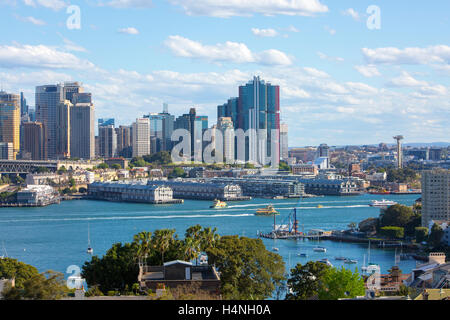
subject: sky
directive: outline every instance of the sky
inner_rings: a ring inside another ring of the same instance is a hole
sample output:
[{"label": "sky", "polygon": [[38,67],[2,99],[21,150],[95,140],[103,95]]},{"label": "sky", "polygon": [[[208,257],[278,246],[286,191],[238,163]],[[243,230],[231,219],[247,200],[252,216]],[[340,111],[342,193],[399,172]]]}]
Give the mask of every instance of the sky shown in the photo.
[{"label": "sky", "polygon": [[129,125],[137,118],[152,112],[161,112],[163,103],[169,103],[169,112],[178,116],[195,106],[200,114],[209,116],[210,126],[216,122],[217,106],[238,95],[238,85],[244,85],[256,75],[281,88],[281,120],[289,125],[289,146],[374,144],[382,142],[393,143],[393,135],[405,135],[405,142],[450,142],[450,4],[448,0],[419,1],[351,0],[104,0],[0,0],[0,82],[4,91],[18,93],[23,91],[30,106],[34,106],[35,86],[79,80],[88,92],[92,92],[97,118],[115,117],[117,124]]}]

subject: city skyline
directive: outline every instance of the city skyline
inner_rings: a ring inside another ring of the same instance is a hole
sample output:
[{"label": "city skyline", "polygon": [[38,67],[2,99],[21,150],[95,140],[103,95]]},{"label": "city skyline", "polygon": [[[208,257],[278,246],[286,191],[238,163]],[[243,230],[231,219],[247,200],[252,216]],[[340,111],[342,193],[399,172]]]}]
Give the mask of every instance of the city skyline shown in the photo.
[{"label": "city skyline", "polygon": [[172,114],[183,114],[187,108],[194,107],[216,124],[216,106],[239,94],[236,88],[255,76],[280,86],[281,121],[289,125],[289,138],[291,146],[316,145],[326,142],[331,145],[366,144],[390,141],[393,133],[400,132],[414,142],[447,141],[449,112],[449,48],[441,31],[450,23],[445,14],[450,5],[440,0],[432,6],[418,3],[377,1],[381,14],[381,29],[370,30],[367,25],[369,2],[352,1],[342,4],[324,0],[294,1],[290,7],[282,7],[282,1],[270,1],[265,4],[250,1],[247,5],[231,4],[225,9],[210,1],[180,3],[176,1],[161,2],[141,1],[77,1],[81,14],[81,29],[68,29],[66,8],[70,1],[54,0],[51,10],[47,1],[16,1],[2,3],[0,27],[16,29],[13,34],[4,34],[0,46],[0,74],[3,90],[16,93],[23,91],[30,107],[34,105],[34,86],[69,81],[80,81],[95,98],[96,118],[115,118],[118,125],[129,124],[137,117],[153,112],[160,112],[162,103],[168,103]]}]

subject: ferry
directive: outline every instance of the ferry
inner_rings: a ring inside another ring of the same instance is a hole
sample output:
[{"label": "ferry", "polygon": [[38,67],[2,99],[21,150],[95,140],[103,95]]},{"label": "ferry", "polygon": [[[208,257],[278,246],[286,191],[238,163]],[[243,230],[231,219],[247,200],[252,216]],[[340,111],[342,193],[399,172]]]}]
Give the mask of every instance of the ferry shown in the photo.
[{"label": "ferry", "polygon": [[270,216],[279,215],[280,213],[276,211],[272,205],[270,205],[265,208],[261,208],[256,211],[256,215],[259,216]]},{"label": "ferry", "polygon": [[387,207],[392,206],[398,204],[397,202],[386,200],[384,199],[380,201],[376,200],[372,201],[370,205],[372,207]]},{"label": "ferry", "polygon": [[317,208],[321,209],[322,207],[323,209],[323,205],[319,205],[321,204],[317,205]]},{"label": "ferry", "polygon": [[213,204],[213,205],[210,206],[210,208],[215,209],[220,209],[225,208],[227,207],[227,203],[216,199]]}]

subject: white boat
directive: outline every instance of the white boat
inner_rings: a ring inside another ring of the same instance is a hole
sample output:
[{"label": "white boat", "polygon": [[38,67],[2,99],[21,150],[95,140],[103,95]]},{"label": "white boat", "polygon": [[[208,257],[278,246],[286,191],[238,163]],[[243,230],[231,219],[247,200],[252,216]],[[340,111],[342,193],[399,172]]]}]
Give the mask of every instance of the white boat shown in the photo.
[{"label": "white boat", "polygon": [[278,252],[279,250],[280,249],[275,247],[274,246],[273,251]]},{"label": "white boat", "polygon": [[316,253],[317,252],[326,253],[327,251],[327,249],[323,247],[317,247],[313,249]]},{"label": "white boat", "polygon": [[335,257],[335,260],[340,261],[344,261],[348,259],[345,257]]},{"label": "white boat", "polygon": [[358,262],[357,260],[351,259],[346,259],[344,262],[344,263],[349,264],[357,264]]},{"label": "white boat", "polygon": [[308,255],[305,253],[299,253],[298,256],[301,257],[306,258]]},{"label": "white boat", "polygon": [[376,200],[372,201],[370,205],[372,207],[387,207],[392,206],[398,204],[397,202],[391,201],[384,199],[380,200],[382,201]]},{"label": "white boat", "polygon": [[91,247],[90,240],[90,232],[89,223],[88,225],[88,247],[87,252],[88,254],[93,255],[93,248]]}]

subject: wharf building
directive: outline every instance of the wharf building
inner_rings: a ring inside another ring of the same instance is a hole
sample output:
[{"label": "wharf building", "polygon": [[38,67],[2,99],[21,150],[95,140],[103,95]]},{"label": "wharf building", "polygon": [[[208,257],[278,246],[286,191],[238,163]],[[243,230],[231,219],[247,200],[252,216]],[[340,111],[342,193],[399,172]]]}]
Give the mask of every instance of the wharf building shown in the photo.
[{"label": "wharf building", "polygon": [[18,191],[17,196],[17,205],[22,206],[37,206],[35,207],[50,205],[50,204],[59,203],[60,201],[59,193],[52,187],[47,185],[29,185],[24,189]]},{"label": "wharf building", "polygon": [[298,198],[305,196],[305,188],[303,184],[296,181],[286,181],[271,179],[267,178],[246,178],[248,179],[240,178],[213,178],[211,181],[215,183],[232,183],[240,186],[244,195],[247,196],[259,198],[271,198],[275,197]]},{"label": "wharf building", "polygon": [[210,200],[233,201],[248,200],[252,198],[244,196],[241,188],[239,185],[231,183],[220,183],[216,182],[212,183],[184,181],[150,181],[147,183],[151,184],[166,185],[173,189],[173,197],[179,199]]},{"label": "wharf building", "polygon": [[100,200],[122,202],[151,203],[150,204],[181,203],[182,201],[173,198],[173,190],[169,186],[163,185],[155,185],[151,183],[148,184],[144,182],[95,182],[88,185],[88,195],[91,199]]},{"label": "wharf building", "polygon": [[437,170],[423,171],[422,174],[422,226],[427,228],[432,220],[439,221],[450,221],[450,170],[436,169]]}]

